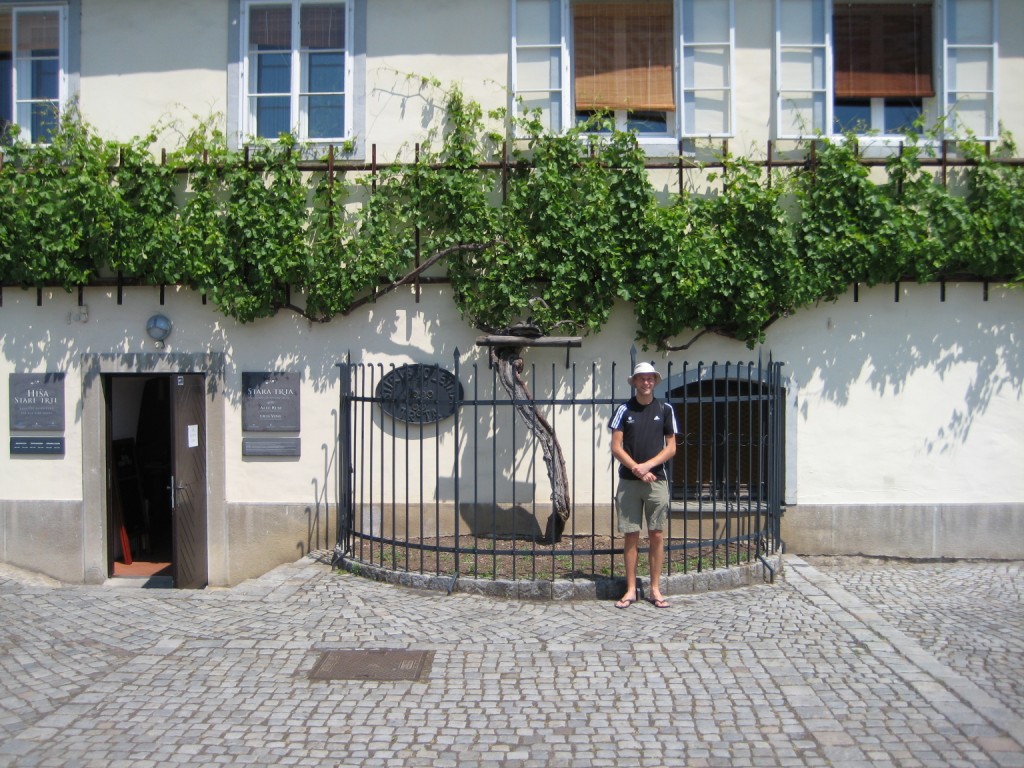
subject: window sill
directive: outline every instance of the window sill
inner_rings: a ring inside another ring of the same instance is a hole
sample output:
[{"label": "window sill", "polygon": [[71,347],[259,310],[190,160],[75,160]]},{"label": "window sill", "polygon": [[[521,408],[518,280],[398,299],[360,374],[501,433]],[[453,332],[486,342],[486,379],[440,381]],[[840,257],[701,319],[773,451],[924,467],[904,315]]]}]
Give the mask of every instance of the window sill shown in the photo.
[{"label": "window sill", "polygon": [[679,154],[679,140],[672,137],[645,137],[638,134],[638,143],[648,156],[653,157],[677,157]]},{"label": "window sill", "polygon": [[[700,153],[694,147],[699,143],[716,143],[720,145],[723,141],[728,141],[729,137],[713,137],[703,136],[697,137],[688,136],[681,139],[669,136],[646,136],[638,133],[637,140],[639,145],[647,156],[655,158],[678,158],[680,154],[680,141],[682,141],[684,155],[695,155]],[[591,135],[602,135],[600,134],[587,134]]]},{"label": "window sill", "polygon": [[[903,135],[859,135],[855,137],[857,143],[859,155],[864,158],[887,158],[898,154],[902,146],[906,146],[908,142],[907,137]],[[930,154],[929,150],[937,154],[941,149],[941,142],[929,139],[918,137],[916,144],[925,151],[925,154]],[[833,142],[840,143],[847,141],[846,135],[836,134],[830,137]]]}]

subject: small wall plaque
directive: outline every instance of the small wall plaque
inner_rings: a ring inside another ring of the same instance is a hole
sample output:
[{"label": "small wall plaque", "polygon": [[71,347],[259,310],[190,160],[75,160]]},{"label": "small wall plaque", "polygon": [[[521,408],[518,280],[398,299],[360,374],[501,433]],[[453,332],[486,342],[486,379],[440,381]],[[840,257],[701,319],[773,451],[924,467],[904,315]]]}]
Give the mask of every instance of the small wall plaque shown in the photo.
[{"label": "small wall plaque", "polygon": [[243,372],[242,411],[243,431],[267,432],[271,431],[296,432],[300,431],[300,374],[292,372]]},{"label": "small wall plaque", "polygon": [[10,455],[58,455],[63,456],[65,452],[65,437],[44,437],[36,438],[10,437]]},{"label": "small wall plaque", "polygon": [[28,430],[63,431],[65,427],[64,372],[51,373],[9,374],[10,426],[11,431]]},{"label": "small wall plaque", "polygon": [[300,438],[242,438],[242,456],[275,456],[296,457],[300,456],[301,444]]},{"label": "small wall plaque", "polygon": [[376,397],[381,400],[381,406],[385,413],[398,420],[415,423],[426,423],[440,421],[452,415],[463,396],[462,386],[452,373],[435,365],[409,364],[392,370],[385,374],[377,386]]}]

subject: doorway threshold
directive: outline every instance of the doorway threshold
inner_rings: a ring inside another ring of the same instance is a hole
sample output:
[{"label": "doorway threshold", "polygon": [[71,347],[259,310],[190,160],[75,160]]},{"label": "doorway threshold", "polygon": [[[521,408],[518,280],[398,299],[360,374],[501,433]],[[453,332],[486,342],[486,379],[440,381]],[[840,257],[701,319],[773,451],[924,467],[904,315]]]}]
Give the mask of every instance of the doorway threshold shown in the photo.
[{"label": "doorway threshold", "polygon": [[169,575],[133,576],[116,576],[116,575],[107,579],[104,583],[105,587],[132,588],[173,589],[174,585],[173,578]]},{"label": "doorway threshold", "polygon": [[105,581],[105,586],[120,587],[169,589],[174,588],[173,572],[170,562],[138,561],[128,564],[116,560],[113,564],[113,574]]}]

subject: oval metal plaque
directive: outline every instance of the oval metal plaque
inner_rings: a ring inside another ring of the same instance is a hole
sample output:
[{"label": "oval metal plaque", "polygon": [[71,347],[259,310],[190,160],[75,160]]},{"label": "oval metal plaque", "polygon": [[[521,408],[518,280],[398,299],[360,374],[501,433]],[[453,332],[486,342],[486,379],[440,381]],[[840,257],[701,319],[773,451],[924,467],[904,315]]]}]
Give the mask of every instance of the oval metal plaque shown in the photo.
[{"label": "oval metal plaque", "polygon": [[381,378],[375,393],[384,412],[398,420],[415,423],[437,422],[452,415],[463,395],[462,386],[452,373],[435,365],[409,364],[390,371]]}]

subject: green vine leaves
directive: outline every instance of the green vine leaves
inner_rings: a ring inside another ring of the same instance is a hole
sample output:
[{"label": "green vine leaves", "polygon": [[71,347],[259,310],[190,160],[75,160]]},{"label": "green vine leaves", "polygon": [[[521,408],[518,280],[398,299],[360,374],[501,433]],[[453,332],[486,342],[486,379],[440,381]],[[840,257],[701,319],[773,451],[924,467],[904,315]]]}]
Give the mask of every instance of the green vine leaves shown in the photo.
[{"label": "green vine leaves", "polygon": [[0,281],[26,286],[54,284],[67,288],[86,283],[97,274],[101,264],[108,261],[116,223],[118,197],[110,171],[117,159],[117,145],[100,141],[83,126],[73,111],[61,119],[50,146],[35,148],[19,140],[15,132],[13,142],[4,147],[4,163],[0,178]]},{"label": "green vine leaves", "polygon": [[935,144],[909,137],[904,149],[873,171],[860,160],[855,137],[815,141],[812,163],[768,177],[762,163],[725,154],[715,171],[697,171],[713,192],[680,192],[658,199],[637,135],[616,129],[602,116],[557,135],[543,129],[536,115],[483,114],[480,106],[453,89],[443,93],[445,121],[408,162],[385,165],[370,173],[338,165],[302,165],[312,150],[288,135],[235,150],[211,120],[200,122],[174,153],[154,158],[155,133],[123,144],[100,140],[72,107],[62,118],[49,146],[27,144],[13,130],[3,145],[0,169],[0,285],[60,285],[67,290],[113,274],[142,283],[184,285],[205,294],[225,315],[246,323],[289,309],[322,323],[429,269],[448,278],[455,303],[468,324],[491,332],[528,318],[546,334],[594,334],[606,324],[617,300],[632,305],[641,343],[670,350],[682,333],[713,330],[756,345],[773,321],[801,307],[839,297],[854,283],[874,284],[965,275],[1015,283],[1024,282],[1024,165],[1002,162],[1017,152],[1009,136],[993,152],[971,140],[957,145],[967,161],[946,184],[927,155]]}]

